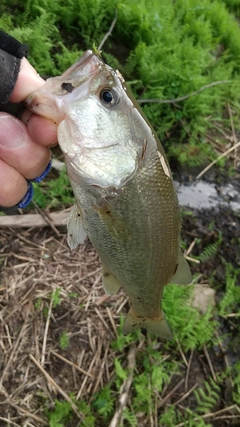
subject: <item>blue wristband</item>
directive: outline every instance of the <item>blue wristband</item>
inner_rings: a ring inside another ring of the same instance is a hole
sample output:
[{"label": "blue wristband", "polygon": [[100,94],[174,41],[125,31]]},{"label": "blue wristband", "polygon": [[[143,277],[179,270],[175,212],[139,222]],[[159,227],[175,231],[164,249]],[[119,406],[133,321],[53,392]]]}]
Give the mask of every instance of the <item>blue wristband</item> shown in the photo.
[{"label": "blue wristband", "polygon": [[52,162],[52,160],[50,160],[50,161],[45,169],[41,175],[31,180],[27,180],[27,184],[28,186],[27,191],[24,197],[21,199],[19,203],[14,206],[10,208],[7,208],[0,206],[0,211],[6,212],[10,211],[14,209],[21,208],[23,209],[27,207],[30,203],[33,197],[34,192],[33,187],[31,182],[39,183],[40,182],[46,177],[49,172],[51,168]]},{"label": "blue wristband", "polygon": [[34,191],[33,192],[33,187],[30,181],[28,181],[28,189],[26,194],[25,195],[18,204],[13,207],[15,208],[26,208],[32,200]]},{"label": "blue wristband", "polygon": [[48,164],[46,168],[41,175],[31,180],[33,182],[38,183],[40,182],[46,177],[50,170],[52,165],[52,159],[51,159]]}]

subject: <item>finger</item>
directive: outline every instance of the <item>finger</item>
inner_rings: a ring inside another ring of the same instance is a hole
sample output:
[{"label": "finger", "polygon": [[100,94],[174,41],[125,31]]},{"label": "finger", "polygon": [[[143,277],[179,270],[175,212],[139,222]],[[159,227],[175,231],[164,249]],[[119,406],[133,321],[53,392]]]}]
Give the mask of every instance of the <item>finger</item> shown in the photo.
[{"label": "finger", "polygon": [[21,121],[10,115],[5,113],[0,113],[0,158],[6,163],[19,171],[26,179],[33,179],[42,173],[48,164],[51,156],[50,151],[47,147],[42,146],[33,141],[29,135],[26,126]]},{"label": "finger", "polygon": [[33,92],[43,85],[45,82],[27,60],[26,58],[22,58],[21,63],[19,75],[13,92],[10,98],[11,102],[17,103],[22,101]]},{"label": "finger", "polygon": [[33,140],[37,143],[41,145],[48,146],[52,146],[56,144],[57,142],[57,124],[52,121],[52,120],[39,116],[32,114],[27,123],[27,127],[29,134]]},{"label": "finger", "polygon": [[27,191],[28,185],[26,180],[20,172],[15,169],[11,166],[7,164],[2,160],[0,158],[0,180],[1,184],[0,191],[0,205],[6,207],[10,207],[16,205],[25,195]]},{"label": "finger", "polygon": [[[26,109],[21,118],[22,121],[26,124],[29,133],[32,139],[36,142],[42,145],[48,146],[56,144],[57,140],[57,126],[52,120],[41,117],[34,114]],[[12,95],[10,99],[11,102],[20,102],[33,92],[43,85],[45,82],[37,73],[36,71],[27,60],[26,58],[23,58],[21,62],[21,66],[18,78]]]}]

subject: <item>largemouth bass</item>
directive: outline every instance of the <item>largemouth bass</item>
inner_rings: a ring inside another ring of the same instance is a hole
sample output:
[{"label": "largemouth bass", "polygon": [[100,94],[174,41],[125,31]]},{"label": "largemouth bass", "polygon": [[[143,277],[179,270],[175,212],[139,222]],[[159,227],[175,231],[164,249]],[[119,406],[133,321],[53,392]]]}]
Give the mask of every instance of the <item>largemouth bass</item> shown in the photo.
[{"label": "largemouth bass", "polygon": [[68,221],[68,241],[71,248],[75,248],[88,235],[102,262],[102,283],[107,294],[116,294],[121,286],[130,298],[131,307],[124,324],[124,332],[128,333],[139,328],[145,328],[150,332],[165,338],[171,338],[171,332],[161,308],[161,300],[164,286],[169,283],[187,284],[191,282],[191,273],[179,247],[180,222],[178,201],[168,162],[161,144],[148,121],[127,88],[121,75],[103,62],[99,56],[91,51],[87,51],[80,60],[61,76],[48,79],[43,87],[39,89],[27,99],[27,104],[35,113],[50,118],[58,123],[58,141],[65,158],[67,171],[76,200]]}]

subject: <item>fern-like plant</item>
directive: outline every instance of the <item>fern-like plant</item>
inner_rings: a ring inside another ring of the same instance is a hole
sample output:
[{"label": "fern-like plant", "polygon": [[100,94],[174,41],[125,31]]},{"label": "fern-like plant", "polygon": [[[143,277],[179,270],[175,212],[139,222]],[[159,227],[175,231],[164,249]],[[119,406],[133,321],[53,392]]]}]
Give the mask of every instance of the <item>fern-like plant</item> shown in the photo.
[{"label": "fern-like plant", "polygon": [[202,262],[203,262],[211,258],[217,254],[219,246],[221,245],[222,241],[222,236],[220,232],[218,239],[214,242],[209,244],[203,249],[201,253],[197,258],[198,259]]},{"label": "fern-like plant", "polygon": [[219,384],[217,384],[211,377],[207,380],[209,381],[204,381],[203,387],[199,387],[196,391],[195,389],[194,392],[197,402],[198,405],[196,411],[201,414],[205,414],[211,412],[214,408],[215,410],[219,402],[220,394],[221,390]]},{"label": "fern-like plant", "polygon": [[229,313],[234,312],[238,315],[239,308],[240,304],[240,289],[239,285],[240,273],[240,268],[236,268],[230,264],[228,262],[225,266],[225,291],[222,299],[219,304],[219,314],[224,317],[228,315]]}]

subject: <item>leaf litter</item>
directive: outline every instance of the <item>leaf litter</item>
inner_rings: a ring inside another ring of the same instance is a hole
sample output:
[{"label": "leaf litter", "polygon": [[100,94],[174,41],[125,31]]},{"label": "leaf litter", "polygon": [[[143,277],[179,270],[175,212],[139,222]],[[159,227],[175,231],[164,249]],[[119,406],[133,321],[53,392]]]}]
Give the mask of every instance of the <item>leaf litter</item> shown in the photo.
[{"label": "leaf litter", "polygon": [[[58,240],[49,229],[34,230],[30,229],[17,233],[13,230],[1,232],[1,259],[4,259],[1,275],[0,295],[1,319],[0,356],[1,368],[0,388],[2,396],[0,415],[18,413],[13,418],[26,417],[46,426],[46,420],[42,417],[39,405],[39,393],[41,389],[51,404],[58,394],[66,398],[66,394],[71,391],[77,391],[78,398],[87,398],[114,375],[113,352],[110,348],[110,344],[116,334],[115,323],[119,318],[118,309],[127,298],[122,292],[115,298],[111,297],[111,309],[106,310],[105,303],[107,299],[101,285],[101,270],[98,256],[88,241],[77,250],[72,252],[68,248],[65,234]],[[62,350],[59,345],[59,339],[66,330],[69,342],[68,350]],[[54,296],[59,288],[59,300],[54,307]]]}]

